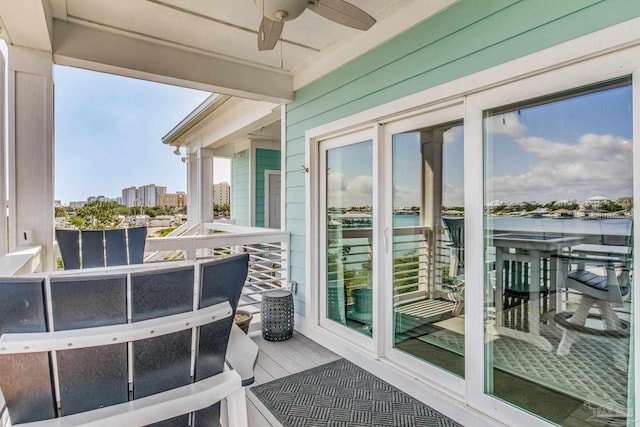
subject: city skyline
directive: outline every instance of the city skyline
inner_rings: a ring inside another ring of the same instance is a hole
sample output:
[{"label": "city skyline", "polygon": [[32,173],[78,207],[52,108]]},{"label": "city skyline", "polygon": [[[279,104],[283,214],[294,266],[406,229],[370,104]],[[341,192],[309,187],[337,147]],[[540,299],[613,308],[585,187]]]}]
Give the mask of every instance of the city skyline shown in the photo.
[{"label": "city skyline", "polygon": [[[186,191],[186,167],[173,152],[173,147],[163,146],[161,138],[205,99],[210,93],[200,91],[84,70],[71,67],[54,66],[55,116],[55,199],[65,204],[99,195],[111,198],[119,198],[122,189],[136,182],[141,184],[162,182],[170,192]],[[225,181],[230,182],[230,161],[226,159],[214,159],[214,183]]]}]

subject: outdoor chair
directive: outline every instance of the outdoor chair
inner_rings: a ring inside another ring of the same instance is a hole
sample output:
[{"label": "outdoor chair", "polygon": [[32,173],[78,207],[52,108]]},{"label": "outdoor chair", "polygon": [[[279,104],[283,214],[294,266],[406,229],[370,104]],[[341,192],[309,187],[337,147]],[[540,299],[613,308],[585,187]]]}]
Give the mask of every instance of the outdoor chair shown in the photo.
[{"label": "outdoor chair", "polygon": [[448,244],[451,250],[448,274],[450,283],[446,288],[449,292],[447,297],[456,303],[453,313],[457,316],[462,314],[464,310],[464,217],[441,217],[452,242]]},{"label": "outdoor chair", "polygon": [[[217,260],[199,263],[200,273],[200,309],[226,301],[230,303],[234,316],[240,300],[242,290],[248,275],[249,254],[241,254]],[[254,369],[259,350],[257,345],[243,333],[235,323],[231,332],[231,341],[234,345],[229,347],[226,360],[229,367],[238,371],[242,379],[242,384],[246,386],[254,383]]]},{"label": "outdoor chair", "polygon": [[219,402],[226,398],[228,425],[247,425],[246,402],[241,376],[234,370],[225,370],[224,366],[233,323],[233,310],[229,300],[210,305],[202,302],[194,278],[194,264],[184,266],[151,269],[129,273],[117,270],[112,273],[75,276],[55,274],[48,279],[0,279],[0,303],[3,308],[0,325],[0,384],[12,426],[44,420],[41,425],[80,425],[91,422],[95,425],[145,425],[169,419],[169,425],[219,426]]},{"label": "outdoor chair", "polygon": [[147,227],[136,227],[125,229],[95,230],[72,230],[56,229],[55,233],[65,270],[74,269],[122,265],[143,264]]},{"label": "outdoor chair", "polygon": [[449,272],[450,277],[454,278],[464,271],[464,217],[442,217],[442,220],[446,228],[451,239],[451,241],[448,245],[451,249]]},{"label": "outdoor chair", "polygon": [[[629,337],[629,324],[620,320],[612,307],[621,306],[631,292],[630,270],[627,257],[577,256],[571,255],[559,256],[561,261],[560,270],[565,286],[580,293],[578,306],[574,313],[566,312],[557,314],[554,318],[560,327],[565,330],[557,351],[557,355],[564,356],[569,353],[572,343],[582,334],[592,334],[617,338]],[[595,307],[600,312],[599,316],[604,326],[604,330],[597,329],[586,326],[588,318],[594,316],[590,311]],[[603,270],[603,274],[599,274],[598,269]]]}]

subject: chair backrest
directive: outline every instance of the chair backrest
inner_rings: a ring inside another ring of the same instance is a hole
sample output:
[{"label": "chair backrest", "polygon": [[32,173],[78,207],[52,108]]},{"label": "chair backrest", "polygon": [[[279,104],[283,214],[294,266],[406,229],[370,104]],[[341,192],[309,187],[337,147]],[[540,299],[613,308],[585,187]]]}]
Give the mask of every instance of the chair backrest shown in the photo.
[{"label": "chair backrest", "polygon": [[55,233],[58,243],[65,270],[74,269],[123,265],[143,264],[144,258],[144,251],[146,240],[147,226],[124,229],[100,230],[70,230],[56,229]]},{"label": "chair backrest", "polygon": [[244,286],[248,273],[249,255],[245,253],[218,260],[211,261],[200,264],[200,300],[201,308],[209,306],[225,301],[229,301],[233,310],[234,314],[237,308],[242,290]]},{"label": "chair backrest", "polygon": [[[70,334],[46,351],[24,352],[12,350],[11,341],[16,336],[4,335],[0,352],[0,386],[4,395],[12,425],[82,413],[166,392],[174,393],[176,389],[223,373],[226,350],[233,321],[231,306],[228,301],[202,309],[194,282],[194,265],[126,273],[75,276],[53,276],[48,279],[0,279],[0,302],[3,312],[0,318],[0,333],[35,332],[52,331],[56,334]],[[171,425],[187,425],[191,417],[198,426],[219,426],[219,405],[208,405],[192,413],[171,418]],[[12,354],[3,354],[8,349]]]},{"label": "chair backrest", "polygon": [[63,262],[64,269],[80,269],[80,238],[79,231],[73,230],[55,229],[55,235]]},{"label": "chair backrest", "polygon": [[452,241],[453,246],[458,247],[464,247],[464,217],[442,217],[443,222],[448,231],[450,237]]}]

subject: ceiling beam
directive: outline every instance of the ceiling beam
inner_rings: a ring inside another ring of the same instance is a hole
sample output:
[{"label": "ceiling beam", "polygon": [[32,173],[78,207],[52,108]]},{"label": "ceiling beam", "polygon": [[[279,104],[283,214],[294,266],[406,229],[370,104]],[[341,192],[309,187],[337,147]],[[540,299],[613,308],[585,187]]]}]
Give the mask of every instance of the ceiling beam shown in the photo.
[{"label": "ceiling beam", "polygon": [[53,32],[52,25],[52,15],[49,0],[21,0],[19,1],[0,1],[0,17],[2,21],[2,27],[3,37],[11,45],[29,48],[48,52],[52,52],[52,36]]},{"label": "ceiling beam", "polygon": [[287,73],[186,50],[103,30],[53,19],[54,44],[53,51],[55,63],[77,67],[180,86],[246,98],[283,104],[293,101],[293,78]]}]

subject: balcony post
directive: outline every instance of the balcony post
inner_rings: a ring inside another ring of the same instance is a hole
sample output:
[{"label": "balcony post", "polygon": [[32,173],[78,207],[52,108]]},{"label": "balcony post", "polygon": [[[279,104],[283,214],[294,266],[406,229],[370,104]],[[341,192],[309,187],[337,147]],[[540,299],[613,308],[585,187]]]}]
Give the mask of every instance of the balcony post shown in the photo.
[{"label": "balcony post", "polygon": [[44,270],[53,270],[53,233],[54,175],[53,126],[53,106],[52,53],[14,46],[8,47],[8,160],[9,220],[9,249],[14,250],[25,243],[23,235],[26,230],[32,230],[32,242],[43,246]]},{"label": "balcony post", "polygon": [[198,216],[200,227],[200,234],[205,234],[205,229],[204,224],[213,221],[213,150],[201,148],[197,150],[197,180],[198,185],[197,189],[198,205]]},{"label": "balcony post", "polygon": [[188,229],[198,224],[197,211],[198,213],[197,182],[196,154],[188,149],[185,161],[187,168],[187,199],[186,203],[187,209],[187,219]]}]

